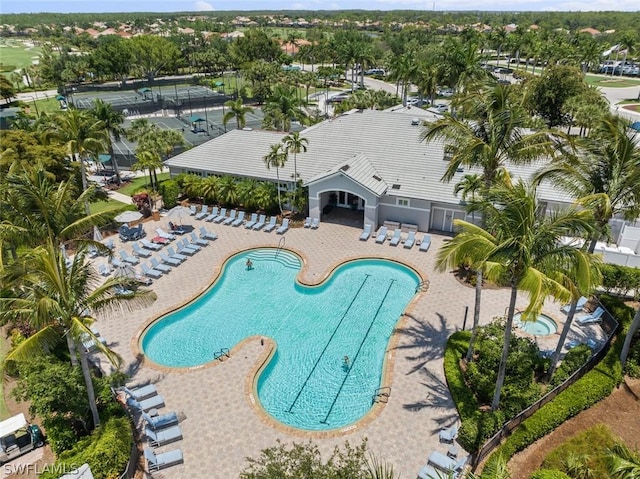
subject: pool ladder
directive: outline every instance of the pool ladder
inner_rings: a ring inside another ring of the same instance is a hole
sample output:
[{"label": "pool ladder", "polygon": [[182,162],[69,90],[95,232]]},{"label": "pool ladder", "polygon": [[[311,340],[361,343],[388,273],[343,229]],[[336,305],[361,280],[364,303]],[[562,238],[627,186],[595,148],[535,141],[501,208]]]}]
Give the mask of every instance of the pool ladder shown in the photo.
[{"label": "pool ladder", "polygon": [[418,285],[415,290],[415,293],[424,292],[426,292],[428,289],[430,285],[430,281],[428,280],[422,280]]},{"label": "pool ladder", "polygon": [[230,352],[228,348],[222,348],[221,350],[214,353],[214,360],[216,360],[217,359],[222,361],[222,358],[226,356],[228,359],[230,356]]},{"label": "pool ladder", "polygon": [[283,247],[285,246],[286,240],[285,236],[282,236],[279,241],[278,244],[275,255],[276,258]]},{"label": "pool ladder", "polygon": [[391,394],[391,387],[381,387],[376,389],[372,397],[372,404],[377,403],[388,403],[388,400]]}]

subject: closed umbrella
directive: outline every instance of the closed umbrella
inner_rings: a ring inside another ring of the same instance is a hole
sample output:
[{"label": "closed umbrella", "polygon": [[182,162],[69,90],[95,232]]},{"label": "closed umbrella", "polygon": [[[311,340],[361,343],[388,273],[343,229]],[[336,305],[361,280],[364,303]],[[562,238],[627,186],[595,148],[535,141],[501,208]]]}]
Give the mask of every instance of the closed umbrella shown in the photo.
[{"label": "closed umbrella", "polygon": [[136,272],[134,268],[130,265],[126,264],[121,264],[116,270],[114,273],[114,277],[119,278],[127,278],[132,279],[136,277]]},{"label": "closed umbrella", "polygon": [[93,233],[93,240],[99,242],[103,240],[103,237],[98,227],[96,226],[94,226]]},{"label": "closed umbrella", "polygon": [[143,216],[140,212],[136,211],[126,211],[124,212],[119,214],[113,219],[116,221],[120,223],[127,223],[131,222],[136,221],[142,218]]}]

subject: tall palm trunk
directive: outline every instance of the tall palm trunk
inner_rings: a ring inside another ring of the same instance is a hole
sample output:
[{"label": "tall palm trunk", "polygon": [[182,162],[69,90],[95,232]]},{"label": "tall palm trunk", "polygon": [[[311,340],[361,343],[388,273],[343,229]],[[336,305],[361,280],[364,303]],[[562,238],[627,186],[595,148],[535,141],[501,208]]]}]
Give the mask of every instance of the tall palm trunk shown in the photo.
[{"label": "tall palm trunk", "polygon": [[84,350],[81,348],[79,349],[80,355],[80,359],[81,367],[87,390],[88,399],[93,421],[94,428],[100,426],[100,419],[97,407],[96,399],[88,361]]},{"label": "tall palm trunk", "polygon": [[625,367],[628,356],[630,349],[631,343],[634,335],[638,330],[640,326],[640,309],[638,309],[630,326],[624,342],[620,357],[620,360],[623,368]]},{"label": "tall palm trunk", "polygon": [[497,410],[500,404],[501,390],[504,382],[510,343],[510,339],[512,334],[512,328],[517,296],[517,283],[512,278],[511,285],[511,294],[507,318],[505,327],[504,342],[498,373],[491,409],[493,411]]},{"label": "tall palm trunk", "polygon": [[297,183],[297,154],[295,150],[294,151],[294,182],[293,197],[293,201],[292,208],[295,208],[296,203]]},{"label": "tall palm trunk", "polygon": [[[79,154],[74,154],[75,158],[80,164],[81,177],[82,187],[83,192],[87,190],[88,186],[86,171],[84,160]],[[90,209],[89,202],[85,200],[85,211],[87,215],[90,215]]]},{"label": "tall palm trunk", "polygon": [[114,153],[113,144],[113,143],[110,137],[109,139],[108,146],[108,150],[111,157],[112,165],[113,165],[116,178],[116,181],[119,186],[122,182],[118,164]]},{"label": "tall palm trunk", "polygon": [[76,346],[75,342],[71,337],[71,335],[68,331],[66,335],[65,335],[67,343],[68,348],[70,353],[70,359],[72,366],[76,367],[79,365],[77,355],[78,355]]},{"label": "tall palm trunk", "polygon": [[474,310],[473,327],[468,349],[465,360],[467,362],[471,361],[473,356],[474,344],[477,337],[477,333],[480,315],[481,298],[482,288],[483,275],[482,270],[478,269],[476,273],[475,299]]},{"label": "tall palm trunk", "polygon": [[560,336],[554,353],[552,357],[548,372],[546,378],[547,382],[551,381],[556,369],[558,362],[572,323],[577,307],[578,297],[571,300],[569,311]]},{"label": "tall palm trunk", "polygon": [[282,204],[281,199],[280,187],[279,174],[279,168],[277,167],[276,166],[277,184],[277,189],[278,203],[281,214],[283,214]]}]

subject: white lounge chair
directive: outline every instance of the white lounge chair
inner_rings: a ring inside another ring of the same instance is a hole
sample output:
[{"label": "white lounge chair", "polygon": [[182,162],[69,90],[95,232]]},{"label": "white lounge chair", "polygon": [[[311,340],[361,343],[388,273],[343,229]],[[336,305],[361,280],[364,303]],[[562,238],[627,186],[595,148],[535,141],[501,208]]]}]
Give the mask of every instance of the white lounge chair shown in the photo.
[{"label": "white lounge chair", "polygon": [[[583,310],[586,305],[588,301],[588,298],[582,296],[577,300],[575,312],[578,312]],[[561,311],[566,314],[568,314],[570,310],[571,306],[571,302],[561,308]]]},{"label": "white lounge chair", "polygon": [[124,386],[120,389],[123,391],[129,396],[134,398],[136,401],[140,401],[156,395],[158,394],[158,392],[155,385],[151,384],[136,388],[128,388]]},{"label": "white lounge chair", "polygon": [[289,228],[289,218],[285,218],[282,224],[276,231],[277,234],[283,234],[287,232]]},{"label": "white lounge chair", "polygon": [[208,222],[212,222],[218,215],[219,213],[219,209],[218,207],[214,207],[210,214],[205,218],[203,219]]},{"label": "white lounge chair", "polygon": [[230,225],[235,221],[237,213],[237,210],[232,210],[227,218],[223,220],[222,224],[226,225]]},{"label": "white lounge chair", "polygon": [[245,224],[245,228],[250,229],[256,224],[258,216],[257,213],[252,213],[250,220],[248,220]]},{"label": "white lounge chair", "polygon": [[140,242],[144,248],[149,249],[147,250],[157,251],[161,249],[162,245],[155,243],[152,242],[146,239],[141,239]]},{"label": "white lounge chair", "polygon": [[141,248],[139,244],[135,243],[132,245],[133,253],[139,257],[147,258],[151,256],[153,252],[146,249]]},{"label": "white lounge chair", "polygon": [[183,463],[183,456],[180,448],[157,454],[150,448],[144,448],[144,455],[147,463],[147,467],[150,472],[160,470],[160,469],[174,465]]},{"label": "white lounge chair", "polygon": [[383,244],[387,237],[387,227],[383,226],[379,229],[377,236],[376,237],[376,243],[378,243]]},{"label": "white lounge chair", "polygon": [[431,239],[430,235],[426,234],[425,234],[420,244],[419,250],[422,251],[428,251],[431,243]]},{"label": "white lounge chair", "polygon": [[175,252],[172,246],[167,248],[168,257],[179,260],[181,262],[185,261],[189,258],[187,256],[182,254],[178,253]]},{"label": "white lounge chair", "polygon": [[408,249],[412,248],[415,243],[415,231],[410,231],[407,238],[404,243],[404,248],[408,248]]},{"label": "white lounge chair", "polygon": [[195,205],[190,205],[189,212],[190,216],[195,216],[197,212],[197,209]]},{"label": "white lounge chair", "polygon": [[167,252],[162,252],[160,255],[160,259],[164,264],[172,266],[178,266],[185,260],[180,258],[183,255],[171,255],[171,254],[168,249]]},{"label": "white lounge chair", "polygon": [[106,277],[110,275],[112,271],[108,264],[103,264],[98,267],[98,271],[101,275]]},{"label": "white lounge chair", "polygon": [[439,442],[452,443],[456,439],[458,431],[458,427],[454,424],[448,428],[442,429],[439,433]]},{"label": "white lounge chair", "polygon": [[194,249],[189,247],[185,247],[185,245],[180,241],[176,243],[177,247],[177,254],[185,255],[187,256],[191,256],[196,255],[194,254],[198,252]]},{"label": "white lounge chair", "polygon": [[398,229],[395,229],[392,237],[390,240],[390,245],[392,246],[396,246],[400,243],[401,237],[401,229],[397,228]]},{"label": "white lounge chair", "polygon": [[576,321],[578,325],[582,326],[587,325],[598,323],[602,321],[602,316],[605,311],[602,307],[598,307],[596,310],[589,314],[583,315],[576,317]]},{"label": "white lounge chair", "polygon": [[369,238],[371,234],[372,230],[372,225],[370,224],[366,224],[359,238],[362,241],[367,241]]},{"label": "white lounge chair", "polygon": [[208,205],[203,205],[201,212],[195,215],[195,219],[199,220],[203,219],[208,216],[209,212],[208,209]]},{"label": "white lounge chair", "polygon": [[252,229],[254,230],[258,230],[262,229],[265,225],[266,221],[266,215],[262,214],[264,215],[261,215],[256,223],[253,227]]},{"label": "white lounge chair", "polygon": [[266,232],[270,232],[274,230],[277,226],[276,221],[277,221],[277,217],[276,216],[272,216],[270,219],[269,223],[264,227],[263,231]]},{"label": "white lounge chair", "polygon": [[234,227],[237,227],[241,225],[244,221],[245,217],[245,212],[243,211],[239,211],[237,218],[230,224]]},{"label": "white lounge chair", "polygon": [[140,262],[139,259],[135,257],[130,255],[126,252],[124,250],[120,250],[119,253],[121,259],[127,263],[134,265],[138,264]]},{"label": "white lounge chair", "polygon": [[[191,243],[188,238],[183,238],[182,243],[182,245],[184,249],[189,249],[198,252],[202,250],[202,247],[198,245],[194,244]],[[178,243],[178,248],[180,245],[180,243]]]},{"label": "white lounge chair", "polygon": [[158,228],[154,231],[156,231],[157,235],[168,240],[173,240],[175,239],[175,235],[168,233],[161,228]]},{"label": "white lounge chair", "polygon": [[209,245],[209,241],[205,239],[201,238],[198,238],[195,232],[191,232],[190,234],[191,240],[189,241],[200,246],[207,246]]},{"label": "white lounge chair", "polygon": [[200,237],[204,239],[211,240],[216,240],[218,236],[215,233],[207,231],[205,227],[201,225],[200,230]]},{"label": "white lounge chair", "polygon": [[310,226],[311,229],[318,229],[319,225],[319,219],[317,218],[313,218],[313,219]]},{"label": "white lounge chair", "polygon": [[109,250],[113,252],[115,249],[115,245],[113,239],[109,238],[104,244]]},{"label": "white lounge chair", "polygon": [[226,216],[227,210],[226,208],[222,208],[220,211],[220,214],[212,221],[215,223],[221,223],[225,220]]},{"label": "white lounge chair", "polygon": [[310,217],[306,217],[304,224],[304,228],[310,228],[311,224],[311,219]]},{"label": "white lounge chair", "polygon": [[152,268],[156,270],[160,271],[164,274],[168,273],[171,271],[171,267],[166,264],[162,264],[156,259],[158,258],[152,258],[150,261]]},{"label": "white lounge chair", "polygon": [[149,427],[145,427],[145,436],[146,436],[150,446],[157,447],[182,439],[182,433],[181,429],[179,425],[174,425],[174,426],[161,430],[157,431]]},{"label": "white lounge chair", "polygon": [[158,416],[150,416],[146,413],[143,412],[141,415],[147,426],[154,430],[159,430],[173,425],[178,423],[178,418],[176,412],[171,412]]},{"label": "white lounge chair", "polygon": [[147,265],[143,263],[141,264],[141,268],[142,270],[144,275],[151,278],[156,279],[160,278],[163,274],[159,271],[154,269],[152,269]]},{"label": "white lounge chair", "polygon": [[127,397],[126,401],[128,406],[137,409],[141,411],[147,412],[152,409],[156,409],[164,406],[164,398],[160,395],[156,395],[144,400],[139,401],[132,397]]}]

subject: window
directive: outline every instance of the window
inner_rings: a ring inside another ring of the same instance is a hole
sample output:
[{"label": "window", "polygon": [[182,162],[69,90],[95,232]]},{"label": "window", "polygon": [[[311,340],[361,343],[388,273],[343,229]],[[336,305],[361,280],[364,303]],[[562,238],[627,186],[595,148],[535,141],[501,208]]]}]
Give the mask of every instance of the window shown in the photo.
[{"label": "window", "polygon": [[397,202],[396,204],[400,206],[406,206],[408,207],[410,202],[409,199],[405,198],[397,198]]},{"label": "window", "polygon": [[449,146],[445,146],[444,151],[443,160],[448,162],[452,160],[453,156],[453,148],[452,148]]}]

